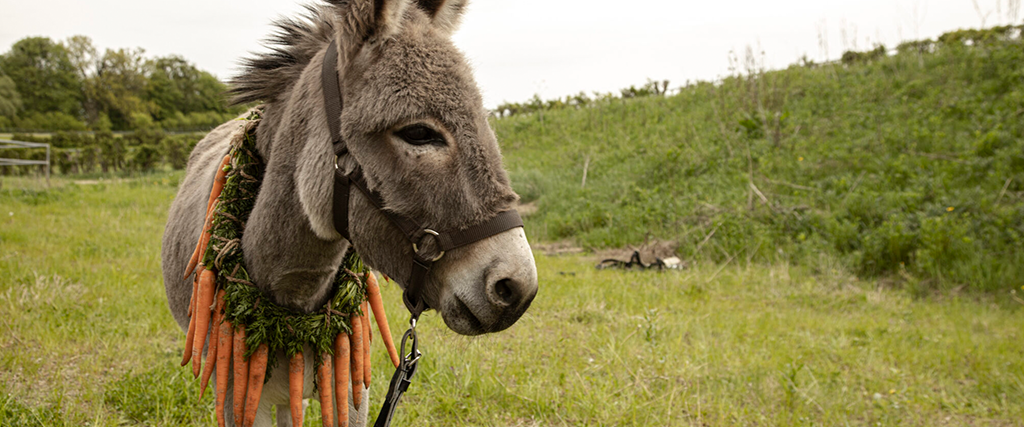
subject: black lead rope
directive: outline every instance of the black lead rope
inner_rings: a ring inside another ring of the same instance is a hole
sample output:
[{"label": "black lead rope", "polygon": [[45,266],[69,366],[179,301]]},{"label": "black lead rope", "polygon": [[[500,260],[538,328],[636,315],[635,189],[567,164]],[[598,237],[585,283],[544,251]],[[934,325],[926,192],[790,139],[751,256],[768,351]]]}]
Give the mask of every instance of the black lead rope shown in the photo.
[{"label": "black lead rope", "polygon": [[[418,317],[413,316],[410,321],[410,328],[403,335],[400,352],[403,356],[397,368],[390,381],[389,388],[382,407],[374,425],[376,427],[385,427],[389,426],[402,395],[408,390],[422,354],[418,349],[418,341],[415,328]],[[410,352],[405,353],[406,345],[411,339]]]}]

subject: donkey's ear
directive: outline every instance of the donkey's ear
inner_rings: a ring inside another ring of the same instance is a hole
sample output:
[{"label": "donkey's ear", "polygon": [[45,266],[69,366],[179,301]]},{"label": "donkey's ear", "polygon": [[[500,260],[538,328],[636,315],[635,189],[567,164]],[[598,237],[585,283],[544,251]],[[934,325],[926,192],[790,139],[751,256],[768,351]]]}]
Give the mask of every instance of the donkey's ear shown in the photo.
[{"label": "donkey's ear", "polygon": [[373,39],[379,40],[389,38],[400,30],[406,9],[410,4],[412,0],[327,0],[338,9],[338,13],[341,20],[342,29],[350,40],[357,40],[361,41]]},{"label": "donkey's ear", "polygon": [[433,25],[448,33],[454,32],[458,26],[467,4],[469,0],[416,0],[417,6],[428,14],[432,21]]}]

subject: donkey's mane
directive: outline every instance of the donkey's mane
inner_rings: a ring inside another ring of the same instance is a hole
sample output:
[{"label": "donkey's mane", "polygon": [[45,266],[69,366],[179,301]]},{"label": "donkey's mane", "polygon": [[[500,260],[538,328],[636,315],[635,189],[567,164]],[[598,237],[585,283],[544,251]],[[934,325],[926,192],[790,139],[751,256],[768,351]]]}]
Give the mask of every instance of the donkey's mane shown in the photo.
[{"label": "donkey's mane", "polygon": [[[306,12],[297,19],[282,17],[273,22],[275,30],[263,44],[271,51],[264,53],[253,53],[251,57],[241,60],[242,69],[240,74],[230,80],[232,103],[236,105],[259,102],[272,102],[282,95],[289,92],[313,57],[326,45],[330,43],[335,33],[332,5],[305,5]],[[326,2],[335,5],[348,3],[344,0],[330,0]]]}]

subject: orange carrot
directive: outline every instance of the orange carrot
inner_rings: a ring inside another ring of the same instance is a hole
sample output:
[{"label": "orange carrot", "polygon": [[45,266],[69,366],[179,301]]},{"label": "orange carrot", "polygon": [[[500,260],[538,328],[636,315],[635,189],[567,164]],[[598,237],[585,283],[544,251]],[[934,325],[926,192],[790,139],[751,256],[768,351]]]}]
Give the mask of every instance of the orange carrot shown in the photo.
[{"label": "orange carrot", "polygon": [[212,210],[213,206],[211,203],[208,207],[204,216],[204,220],[199,239],[197,239],[197,243],[192,255],[186,268],[184,278],[188,278],[191,273],[198,267],[201,257],[204,252],[205,248],[202,244],[205,233],[208,227],[207,225],[210,221],[212,217]]},{"label": "orange carrot", "polygon": [[362,365],[363,361],[363,330],[361,317],[357,314],[353,314],[351,318],[352,332],[350,336],[351,355],[350,359],[351,369],[352,394],[354,405],[358,408],[360,405],[364,378]]},{"label": "orange carrot", "polygon": [[247,349],[246,342],[246,332],[245,325],[236,325],[232,347],[233,367],[233,414],[236,426],[242,425],[244,412],[244,406],[248,381],[249,362],[244,355]]},{"label": "orange carrot", "polygon": [[243,427],[253,427],[262,392],[268,361],[269,352],[268,344],[264,343],[258,346],[256,350],[250,357],[249,364],[248,383],[248,387],[244,410]]},{"label": "orange carrot", "polygon": [[364,349],[363,353],[364,359],[363,367],[364,383],[369,388],[371,377],[371,365],[370,360],[371,353],[370,349],[371,337],[371,332],[368,302],[363,302],[363,313],[362,320],[364,332],[363,338],[364,340]]},{"label": "orange carrot", "polygon": [[[203,231],[201,235],[200,239],[198,243],[198,247],[200,252],[199,261],[199,265],[202,265],[202,261],[207,249],[211,236],[212,224],[214,217],[213,211],[207,216],[203,226]],[[215,201],[215,206],[217,204]]]},{"label": "orange carrot", "polygon": [[193,315],[197,293],[199,273],[193,278],[193,291],[190,300],[188,312],[188,316],[191,318]]},{"label": "orange carrot", "polygon": [[[208,202],[203,231],[204,234],[208,228],[205,224],[209,223],[212,217],[212,212],[214,203],[221,193],[226,182],[226,167],[230,162],[230,155],[226,155],[220,164],[216,174]],[[205,245],[201,244],[203,235],[201,232],[200,243],[195,250],[186,269],[185,279],[192,273],[205,251]]]},{"label": "orange carrot", "polygon": [[321,364],[318,370],[319,395],[321,404],[322,421],[323,427],[333,427],[333,403],[331,377],[332,379],[332,361],[329,353],[325,352],[321,354]]},{"label": "orange carrot", "polygon": [[218,351],[220,325],[223,318],[223,308],[225,291],[222,289],[216,293],[215,302],[215,307],[212,314],[212,321],[210,327],[210,334],[209,347],[207,352],[207,356],[201,378],[199,399],[201,399],[212,375],[213,374]]},{"label": "orange carrot", "polygon": [[230,372],[230,367],[233,343],[233,334],[231,322],[225,319],[219,326],[219,341],[217,345],[218,351],[216,361],[217,372],[216,381],[216,405],[215,410],[218,423],[218,427],[224,427],[226,422],[224,406],[226,399],[228,380]]},{"label": "orange carrot", "polygon": [[304,362],[302,352],[298,352],[290,358],[289,365],[289,399],[292,422],[292,426],[302,426],[303,420],[303,410],[302,405],[304,370]]},{"label": "orange carrot", "polygon": [[201,233],[195,248],[185,272],[185,278],[188,278],[193,271],[201,265],[201,261],[206,251],[209,240],[209,235],[214,215],[214,210],[217,204],[214,199],[209,206],[205,215]]},{"label": "orange carrot", "polygon": [[363,338],[368,340],[368,343],[372,343],[372,331],[370,323],[370,310],[368,301],[365,299],[361,306],[362,316],[364,319],[364,330],[367,334]]},{"label": "orange carrot", "polygon": [[348,334],[341,333],[336,336],[334,344],[334,354],[333,365],[335,369],[335,381],[336,405],[338,413],[338,427],[348,427],[348,399],[350,360],[350,347]]},{"label": "orange carrot", "polygon": [[373,316],[377,324],[379,332],[393,364],[397,368],[399,364],[399,357],[390,330],[378,284],[376,277],[372,272],[368,272],[366,277],[367,285],[367,295],[368,301],[373,313]]},{"label": "orange carrot", "polygon": [[185,366],[191,359],[192,355],[192,350],[194,342],[194,335],[196,323],[195,312],[196,301],[197,299],[199,279],[199,274],[194,279],[192,296],[190,304],[189,313],[190,319],[188,331],[186,333],[186,338],[185,347],[181,364],[181,366]]},{"label": "orange carrot", "polygon": [[193,373],[195,377],[199,376],[202,363],[201,354],[205,344],[207,333],[209,329],[211,317],[211,311],[210,306],[212,305],[215,291],[215,273],[211,270],[203,270],[200,277],[199,291],[195,313],[196,323],[194,343],[192,350],[192,355]]},{"label": "orange carrot", "polygon": [[215,199],[209,202],[206,212],[204,215],[204,221],[201,233],[189,262],[186,268],[184,277],[187,278],[199,264],[202,256],[205,252],[205,247],[202,243],[208,226],[212,219],[213,210],[215,205]]}]

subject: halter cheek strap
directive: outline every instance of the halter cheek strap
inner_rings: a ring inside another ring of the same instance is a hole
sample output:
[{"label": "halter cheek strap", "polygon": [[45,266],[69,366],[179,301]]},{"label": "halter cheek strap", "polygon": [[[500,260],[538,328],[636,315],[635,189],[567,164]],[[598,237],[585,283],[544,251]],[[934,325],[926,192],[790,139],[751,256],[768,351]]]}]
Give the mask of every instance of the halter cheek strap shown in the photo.
[{"label": "halter cheek strap", "polygon": [[[405,235],[412,248],[410,279],[403,293],[403,301],[415,319],[428,307],[420,295],[433,264],[444,256],[446,252],[518,227],[523,227],[522,219],[515,210],[503,211],[486,221],[458,230],[435,230],[425,226],[415,219],[384,209],[386,203],[379,193],[369,189],[359,164],[347,174],[338,164],[338,160],[349,152],[341,136],[340,119],[343,105],[337,71],[338,53],[336,42],[332,41],[325,55],[322,71],[322,80],[325,108],[335,156],[334,193],[332,204],[334,224],[338,232],[351,243],[349,224],[349,202],[350,186],[359,189],[382,214]],[[435,239],[436,253],[425,251],[423,243],[430,239]]]}]

